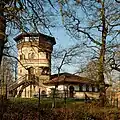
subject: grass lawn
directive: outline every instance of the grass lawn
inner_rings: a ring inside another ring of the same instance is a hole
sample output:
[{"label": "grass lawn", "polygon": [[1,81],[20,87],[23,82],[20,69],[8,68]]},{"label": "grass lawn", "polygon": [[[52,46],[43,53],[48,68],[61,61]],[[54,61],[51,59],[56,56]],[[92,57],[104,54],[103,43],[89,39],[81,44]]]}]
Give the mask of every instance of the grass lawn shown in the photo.
[{"label": "grass lawn", "polygon": [[[13,104],[17,104],[16,105],[20,104],[29,105],[35,105],[37,107],[39,101],[38,98],[13,98],[9,100],[11,101],[10,102]],[[40,104],[41,108],[52,108],[53,99],[51,98],[41,98],[40,100]],[[56,108],[64,107],[65,103],[65,100],[60,98],[56,98],[55,100]],[[73,99],[69,98],[67,99],[66,100],[66,105],[69,106],[72,104],[77,103],[83,103],[83,100]]]}]

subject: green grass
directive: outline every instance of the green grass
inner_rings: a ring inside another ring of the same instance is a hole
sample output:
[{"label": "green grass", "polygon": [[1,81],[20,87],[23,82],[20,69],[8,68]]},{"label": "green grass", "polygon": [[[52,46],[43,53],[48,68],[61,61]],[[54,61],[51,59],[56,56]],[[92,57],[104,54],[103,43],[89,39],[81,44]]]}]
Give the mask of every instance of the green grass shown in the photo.
[{"label": "green grass", "polygon": [[[22,104],[23,105],[24,103],[25,106],[30,105],[32,106],[33,105],[37,107],[38,106],[38,102],[39,102],[38,98],[12,98],[14,99],[10,99],[11,104],[17,105],[21,105]],[[52,108],[53,99],[51,98],[41,98],[40,100],[40,104],[41,108]],[[55,100],[55,104],[57,108],[65,107],[64,106],[65,104],[65,100],[64,99],[56,98]],[[66,99],[66,105],[69,106],[72,104],[79,103],[83,102],[83,100],[71,99]]]}]

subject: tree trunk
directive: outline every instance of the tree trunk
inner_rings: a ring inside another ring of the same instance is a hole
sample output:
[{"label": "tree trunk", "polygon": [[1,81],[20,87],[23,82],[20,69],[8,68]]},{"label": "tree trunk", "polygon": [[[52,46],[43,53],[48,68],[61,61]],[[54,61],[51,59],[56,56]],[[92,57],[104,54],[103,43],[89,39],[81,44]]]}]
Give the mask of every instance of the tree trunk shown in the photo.
[{"label": "tree trunk", "polygon": [[102,19],[102,43],[100,52],[99,63],[99,70],[98,74],[99,78],[99,82],[100,88],[99,86],[100,92],[100,97],[99,95],[100,101],[100,105],[103,106],[105,105],[106,101],[106,92],[105,85],[104,74],[104,70],[105,58],[106,46],[106,42],[107,30],[105,20],[105,14],[104,1],[102,3],[101,15]]},{"label": "tree trunk", "polygon": [[3,53],[4,46],[5,40],[5,33],[6,27],[6,23],[4,15],[4,4],[2,2],[1,0],[0,5],[0,66],[1,64]]}]

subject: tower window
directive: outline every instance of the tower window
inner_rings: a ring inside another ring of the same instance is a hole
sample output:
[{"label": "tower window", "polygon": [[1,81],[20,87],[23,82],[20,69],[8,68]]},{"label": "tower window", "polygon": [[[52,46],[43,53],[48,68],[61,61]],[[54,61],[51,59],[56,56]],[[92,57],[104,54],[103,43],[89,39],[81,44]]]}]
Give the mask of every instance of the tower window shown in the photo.
[{"label": "tower window", "polygon": [[20,73],[22,73],[22,69],[20,69]]},{"label": "tower window", "polygon": [[33,53],[29,53],[28,55],[28,59],[34,59],[35,58],[35,54]]},{"label": "tower window", "polygon": [[33,52],[31,55],[31,59],[34,59],[35,58],[35,54]]},{"label": "tower window", "polygon": [[28,59],[31,59],[31,53],[28,53]]},{"label": "tower window", "polygon": [[43,75],[49,75],[49,67],[43,67],[43,69],[41,73]]},{"label": "tower window", "polygon": [[49,53],[46,52],[46,59],[50,59]]},{"label": "tower window", "polygon": [[29,37],[25,37],[25,41],[28,42],[29,41]]},{"label": "tower window", "polygon": [[20,55],[20,60],[21,60],[25,59],[25,55],[23,54]]}]

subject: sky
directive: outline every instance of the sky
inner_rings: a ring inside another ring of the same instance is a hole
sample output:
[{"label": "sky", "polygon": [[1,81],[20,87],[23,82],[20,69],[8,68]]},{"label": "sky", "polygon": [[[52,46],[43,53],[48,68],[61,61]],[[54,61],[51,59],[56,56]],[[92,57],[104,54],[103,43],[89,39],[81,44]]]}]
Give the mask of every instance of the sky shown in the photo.
[{"label": "sky", "polygon": [[[59,23],[58,24],[60,24],[60,27],[58,27],[51,29],[51,34],[52,32],[53,37],[55,37],[56,41],[56,45],[54,45],[54,48],[59,48],[59,46],[65,48],[67,48],[72,45],[76,43],[77,41],[69,36],[67,33],[67,32],[63,26],[62,25],[62,20],[60,17],[58,20]],[[77,68],[78,70],[80,66],[74,66],[70,65],[72,66],[68,65],[70,66],[66,65],[68,66],[63,67],[63,71],[66,72],[71,72],[72,73],[76,72]],[[9,39],[14,39],[12,38],[16,36],[13,36]],[[82,14],[80,12],[77,13]],[[55,23],[57,24],[57,22]],[[14,42],[13,44],[15,44]]]},{"label": "sky", "polygon": [[[54,37],[55,37],[56,43],[53,48],[54,49],[58,49],[59,47],[63,48],[67,48],[76,43],[76,41],[70,37],[67,33],[67,32],[64,27],[60,27],[58,28],[54,28],[54,30],[51,30],[53,38]],[[10,40],[10,44],[13,45],[11,52],[12,55],[17,55],[17,49],[16,42],[13,40],[15,36],[13,35],[14,36],[10,36],[8,39]],[[67,72],[74,73],[76,70],[76,66],[72,65],[66,65],[62,67],[61,72]],[[55,73],[57,73],[57,71],[52,70],[52,74]],[[54,64],[53,62],[52,64]]]}]

